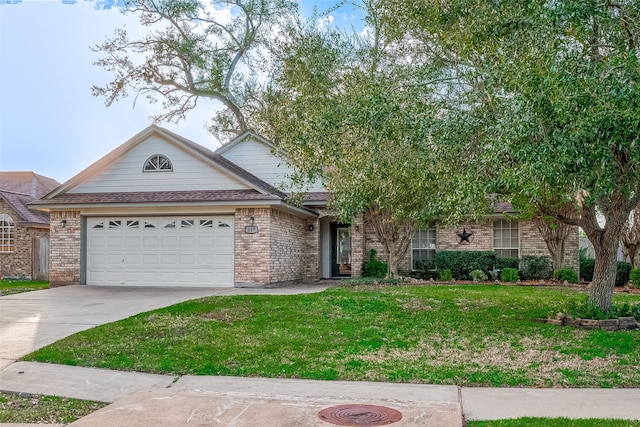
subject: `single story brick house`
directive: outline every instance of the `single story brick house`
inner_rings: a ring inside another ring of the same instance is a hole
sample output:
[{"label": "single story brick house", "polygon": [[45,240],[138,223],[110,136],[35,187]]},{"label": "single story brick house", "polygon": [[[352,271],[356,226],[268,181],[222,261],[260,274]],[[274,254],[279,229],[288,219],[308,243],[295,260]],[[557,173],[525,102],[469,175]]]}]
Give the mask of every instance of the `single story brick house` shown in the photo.
[{"label": "single story brick house", "polygon": [[[341,223],[327,213],[328,192],[319,184],[310,189],[302,206],[290,205],[283,190],[292,170],[282,161],[283,155],[269,141],[247,132],[213,152],[159,126],[150,126],[30,206],[51,213],[51,255],[50,280],[52,286],[71,284],[140,286],[265,287],[332,277],[359,276],[370,249],[376,247],[375,237],[356,219],[351,225]],[[458,249],[455,230],[440,227],[417,232],[414,247],[403,266],[405,270],[411,268],[413,256],[426,256],[426,250]],[[499,243],[522,254],[547,252],[542,239],[535,235],[533,228],[516,223],[508,228],[509,238]],[[474,225],[475,240],[467,249],[494,250],[494,221]]]},{"label": "single story brick house", "polygon": [[60,185],[56,180],[28,171],[1,171],[0,176],[0,277],[26,277],[41,280],[48,280],[49,240],[49,213],[28,208],[29,203],[37,200],[55,188]]}]

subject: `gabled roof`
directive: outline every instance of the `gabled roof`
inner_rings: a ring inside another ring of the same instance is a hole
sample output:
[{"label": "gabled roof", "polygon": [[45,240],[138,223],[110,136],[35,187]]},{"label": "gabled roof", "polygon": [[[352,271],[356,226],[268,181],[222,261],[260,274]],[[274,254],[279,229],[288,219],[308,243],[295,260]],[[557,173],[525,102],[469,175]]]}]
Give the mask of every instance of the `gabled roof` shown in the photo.
[{"label": "gabled roof", "polygon": [[247,130],[230,141],[224,144],[215,151],[215,154],[221,155],[233,148],[235,146],[241,143],[250,138],[259,142],[269,147],[272,151],[277,152],[282,155],[287,156],[287,154],[282,150],[276,147],[272,142],[261,136],[255,133],[250,130]]},{"label": "gabled roof", "polygon": [[56,180],[31,172],[24,171],[12,172],[4,171],[0,173],[0,197],[6,201],[20,217],[14,219],[18,224],[23,226],[36,225],[49,225],[49,213],[29,209],[27,205],[53,190],[55,188],[60,185]]},{"label": "gabled roof", "polygon": [[155,135],[162,137],[171,143],[184,149],[195,157],[207,162],[214,168],[231,175],[240,182],[263,194],[272,194],[282,198],[286,198],[286,194],[258,178],[246,170],[208,149],[166,129],[155,125],[151,125],[131,138],[126,142],[115,149],[63,184],[54,191],[44,197],[48,200],[57,200],[57,198],[98,173],[142,142]]}]

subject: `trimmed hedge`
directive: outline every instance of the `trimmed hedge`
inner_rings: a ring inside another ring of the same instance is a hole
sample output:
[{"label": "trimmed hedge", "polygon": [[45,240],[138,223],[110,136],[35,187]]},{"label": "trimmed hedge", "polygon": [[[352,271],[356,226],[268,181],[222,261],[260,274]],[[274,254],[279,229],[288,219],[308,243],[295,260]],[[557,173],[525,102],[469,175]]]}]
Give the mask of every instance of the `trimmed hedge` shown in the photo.
[{"label": "trimmed hedge", "polygon": [[498,258],[497,256],[496,260],[495,267],[497,270],[501,270],[505,268],[512,268],[518,270],[519,268],[520,263],[520,259],[516,257],[504,257]]},{"label": "trimmed hedge", "polygon": [[627,262],[617,262],[617,270],[615,286],[624,286],[629,280],[631,268],[631,264]]},{"label": "trimmed hedge", "polygon": [[496,257],[495,252],[485,251],[442,251],[436,253],[435,260],[437,269],[442,270],[447,269],[451,270],[453,278],[460,280],[470,280],[470,271],[477,270],[481,270],[485,272],[493,270],[496,263]]},{"label": "trimmed hedge", "polygon": [[522,280],[547,279],[552,278],[553,272],[553,268],[551,258],[548,256],[544,256],[523,255],[520,264],[520,272]]},{"label": "trimmed hedge", "polygon": [[640,287],[640,268],[635,268],[630,271],[630,273],[629,277],[631,281],[636,287]]},{"label": "trimmed hedge", "polygon": [[[617,264],[617,268],[615,286],[623,286],[629,281],[630,275],[631,267],[630,263],[619,261]],[[593,274],[595,262],[595,259],[580,257],[580,278],[584,279],[585,281],[590,282],[593,280]]]},{"label": "trimmed hedge", "polygon": [[580,278],[590,283],[593,279],[593,275],[595,260],[591,258],[581,257],[580,258]]}]

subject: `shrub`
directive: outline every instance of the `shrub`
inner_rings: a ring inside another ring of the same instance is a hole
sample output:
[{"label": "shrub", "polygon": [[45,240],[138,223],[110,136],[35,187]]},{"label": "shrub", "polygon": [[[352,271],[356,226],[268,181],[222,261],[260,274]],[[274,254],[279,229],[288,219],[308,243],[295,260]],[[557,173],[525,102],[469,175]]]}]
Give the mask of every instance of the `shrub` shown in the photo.
[{"label": "shrub", "polygon": [[442,269],[444,270],[439,270],[439,279],[443,281],[450,281],[453,279],[452,272],[450,269]]},{"label": "shrub", "polygon": [[636,287],[640,287],[640,268],[635,268],[630,271],[629,277],[631,281]]},{"label": "shrub", "polygon": [[521,258],[520,267],[521,277],[526,280],[539,279],[548,279],[552,277],[553,271],[552,262],[550,256],[538,256],[526,255]]},{"label": "shrub", "polygon": [[503,268],[501,274],[501,281],[506,282],[517,282],[519,279],[519,274],[518,269],[514,268],[512,268],[506,267],[508,268]]},{"label": "shrub", "polygon": [[439,270],[447,269],[451,270],[452,274],[456,279],[465,280],[470,279],[469,273],[474,270],[481,270],[485,272],[492,270],[496,261],[495,252],[487,251],[442,251],[436,253],[436,268]]},{"label": "shrub", "polygon": [[581,299],[571,301],[567,310],[568,313],[577,318],[602,320],[623,317],[634,317],[640,322],[640,304],[630,304],[626,302],[622,304],[613,303],[609,311],[603,311],[596,305],[589,301],[587,296]]},{"label": "shrub", "polygon": [[438,278],[438,274],[435,268],[435,260],[420,260],[416,262],[415,270],[414,270],[409,273],[409,276],[419,279],[427,280],[433,278]]},{"label": "shrub", "polygon": [[566,281],[570,283],[577,283],[578,281],[578,276],[577,274],[574,270],[570,269],[560,269],[555,271],[554,270],[553,277],[556,279],[563,282]]},{"label": "shrub", "polygon": [[481,282],[486,281],[488,280],[488,276],[481,270],[475,270],[471,271],[470,276],[473,280],[475,282]]},{"label": "shrub", "polygon": [[388,268],[387,263],[380,261],[376,259],[377,251],[371,248],[369,260],[363,264],[363,268],[362,277],[381,278],[385,278],[387,273]]},{"label": "shrub", "polygon": [[499,270],[506,268],[511,268],[518,269],[519,267],[520,262],[519,258],[513,257],[503,257],[501,258],[496,258],[495,268]]},{"label": "shrub", "polygon": [[595,260],[591,258],[581,257],[580,258],[580,278],[586,281],[591,282],[593,279],[593,275]]},{"label": "shrub", "polygon": [[616,277],[615,286],[624,286],[629,280],[631,268],[631,264],[627,262],[617,262],[617,272]]}]

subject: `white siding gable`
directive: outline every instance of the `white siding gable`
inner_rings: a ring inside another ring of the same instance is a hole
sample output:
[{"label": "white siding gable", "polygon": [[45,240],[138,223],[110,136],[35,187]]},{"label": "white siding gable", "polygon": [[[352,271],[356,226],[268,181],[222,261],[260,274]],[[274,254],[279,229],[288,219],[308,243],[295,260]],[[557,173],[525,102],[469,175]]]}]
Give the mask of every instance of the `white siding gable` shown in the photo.
[{"label": "white siding gable", "polygon": [[[184,149],[168,141],[157,135],[153,135],[135,146],[110,164],[104,169],[69,191],[71,193],[131,192],[180,191],[203,190],[235,190],[252,188],[240,182],[229,174],[222,171]],[[149,157],[158,153],[169,158],[173,167],[173,172],[143,172],[143,166]]]},{"label": "white siding gable", "polygon": [[[273,153],[271,147],[259,141],[257,141],[249,137],[234,145],[221,153],[223,157],[251,173],[263,181],[283,191],[287,192],[291,191],[291,181],[290,177],[295,170],[284,161]],[[318,181],[307,191],[318,192],[326,191]]]}]

